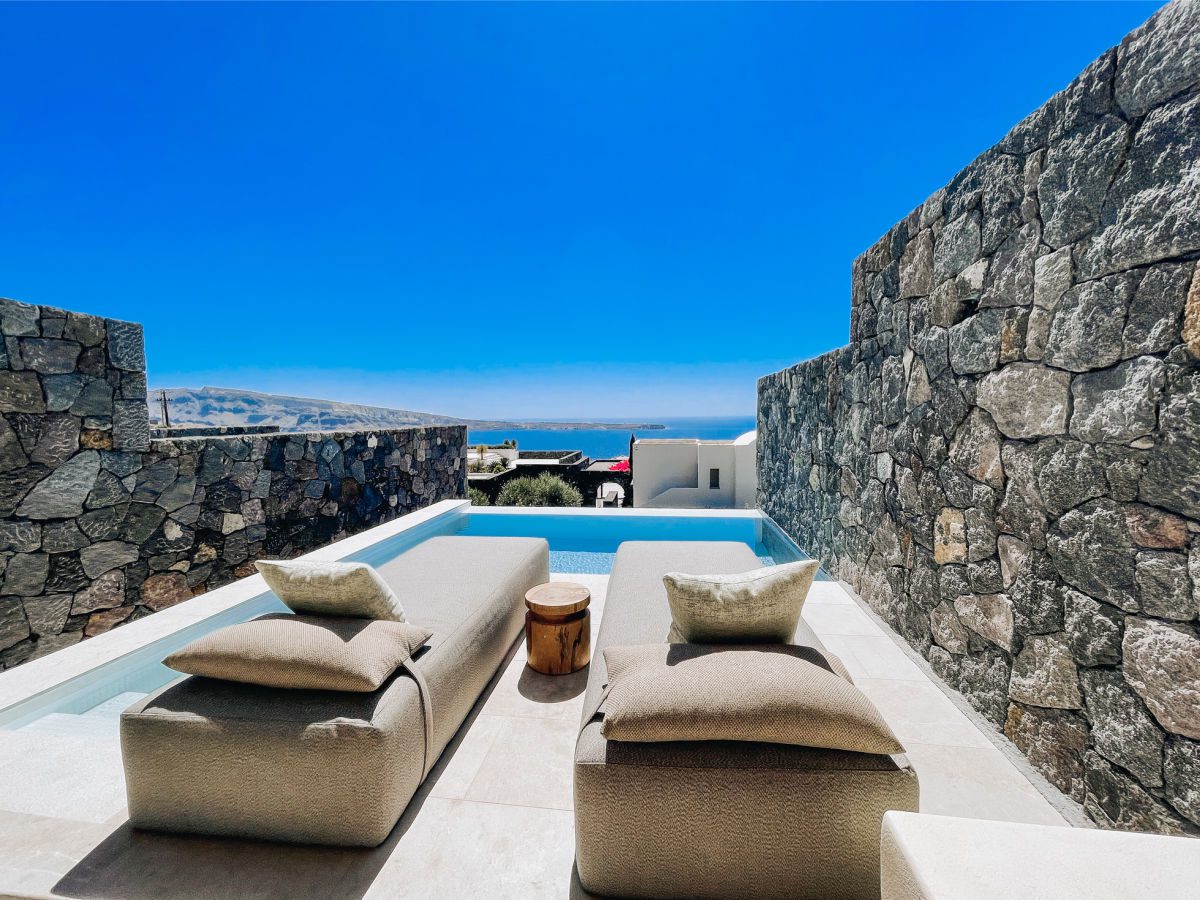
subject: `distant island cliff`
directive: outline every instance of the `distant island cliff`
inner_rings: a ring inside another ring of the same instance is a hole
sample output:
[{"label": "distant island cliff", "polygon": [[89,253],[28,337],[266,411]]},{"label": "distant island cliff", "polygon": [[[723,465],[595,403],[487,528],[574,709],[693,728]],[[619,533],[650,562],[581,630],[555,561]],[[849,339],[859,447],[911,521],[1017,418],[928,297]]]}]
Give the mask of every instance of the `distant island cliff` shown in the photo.
[{"label": "distant island cliff", "polygon": [[423,412],[347,403],[206,386],[199,389],[181,388],[154,389],[147,394],[151,420],[161,424],[161,398],[165,395],[171,425],[236,426],[269,426],[285,431],[325,431],[441,425],[461,425],[480,430],[662,430],[663,424],[645,423],[515,421],[468,419]]}]

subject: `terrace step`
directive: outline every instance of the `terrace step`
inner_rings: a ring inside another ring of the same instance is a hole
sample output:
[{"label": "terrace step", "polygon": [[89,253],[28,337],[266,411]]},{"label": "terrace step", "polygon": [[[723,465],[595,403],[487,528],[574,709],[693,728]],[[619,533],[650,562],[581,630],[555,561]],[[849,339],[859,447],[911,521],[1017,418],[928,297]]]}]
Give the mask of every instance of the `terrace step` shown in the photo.
[{"label": "terrace step", "polygon": [[17,730],[24,732],[33,732],[64,737],[88,738],[110,740],[118,735],[119,719],[112,717],[57,713],[52,713],[35,720]]}]

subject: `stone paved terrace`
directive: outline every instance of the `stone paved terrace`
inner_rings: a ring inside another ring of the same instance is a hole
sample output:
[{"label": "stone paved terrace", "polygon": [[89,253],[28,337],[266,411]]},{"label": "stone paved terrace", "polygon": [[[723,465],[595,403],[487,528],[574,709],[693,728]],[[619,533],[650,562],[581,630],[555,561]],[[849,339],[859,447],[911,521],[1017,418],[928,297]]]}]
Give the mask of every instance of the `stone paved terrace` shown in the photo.
[{"label": "stone paved terrace", "polygon": [[[27,732],[0,732],[0,896],[165,898],[170,897],[587,898],[573,879],[572,757],[587,671],[558,679],[537,675],[525,666],[524,644],[518,643],[505,667],[489,687],[386,843],[374,850],[322,848],[134,832],[127,825],[117,735],[87,739]],[[1018,754],[958,696],[948,691],[890,630],[834,582],[818,582],[811,593],[803,615],[833,652],[838,653],[906,746],[921,780],[921,811],[982,818],[1065,826],[1084,822],[1079,809],[1029,769]],[[593,629],[602,617],[607,576],[556,575],[589,584],[593,593]]]}]

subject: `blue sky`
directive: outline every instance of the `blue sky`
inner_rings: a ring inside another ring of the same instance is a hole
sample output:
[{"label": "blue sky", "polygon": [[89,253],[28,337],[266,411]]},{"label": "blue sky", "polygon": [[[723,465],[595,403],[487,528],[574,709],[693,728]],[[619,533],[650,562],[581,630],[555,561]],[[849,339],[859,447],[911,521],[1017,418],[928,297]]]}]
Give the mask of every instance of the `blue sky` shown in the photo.
[{"label": "blue sky", "polygon": [[846,343],[851,261],[889,227],[1150,14],[1156,3],[878,4],[704,5],[223,5],[0,5],[5,54],[0,99],[0,295],[145,323],[151,386],[230,386],[480,417],[633,417],[751,413],[757,376]]}]

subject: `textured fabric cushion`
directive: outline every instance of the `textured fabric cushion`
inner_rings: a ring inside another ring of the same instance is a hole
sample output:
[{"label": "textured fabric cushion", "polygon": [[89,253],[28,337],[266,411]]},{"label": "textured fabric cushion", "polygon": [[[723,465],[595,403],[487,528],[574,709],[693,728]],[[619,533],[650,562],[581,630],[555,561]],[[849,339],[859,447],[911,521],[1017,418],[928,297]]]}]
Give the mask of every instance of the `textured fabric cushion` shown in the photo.
[{"label": "textured fabric cushion", "polygon": [[[760,560],[746,543],[722,541],[625,541],[618,548],[607,588],[599,631],[594,642],[581,725],[586,725],[597,712],[604,687],[608,682],[602,651],[605,647],[660,642],[671,628],[672,616],[663,579],[664,573],[674,571],[704,571],[710,573],[740,573],[752,569]],[[826,649],[802,617],[789,643],[813,647],[820,651],[843,677],[850,678],[839,660]],[[417,620],[436,628],[423,610],[419,616],[410,610]]]},{"label": "textured fabric cushion", "polygon": [[788,645],[723,646],[687,644],[652,644],[607,648],[603,654],[611,683],[604,705],[603,735],[610,740],[645,742],[694,741],[754,741],[877,754],[903,753],[902,746],[865,694],[835,673],[830,665],[815,649]]},{"label": "textured fabric cushion", "polygon": [[295,689],[367,692],[377,690],[390,675],[432,636],[430,631],[408,623],[341,617],[323,617],[275,614],[208,633],[165,659],[164,664],[182,673],[262,686]]},{"label": "textured fabric cushion", "polygon": [[282,561],[258,560],[255,564],[270,589],[293,611],[318,615],[351,616],[394,621],[405,621],[404,610],[393,591],[374,568],[364,563],[298,560]]},{"label": "textured fabric cushion", "polygon": [[808,560],[757,569],[739,574],[691,575],[669,571],[663,578],[673,620],[668,640],[682,642],[713,643],[790,642],[795,633],[803,605],[819,565],[817,561]]}]

